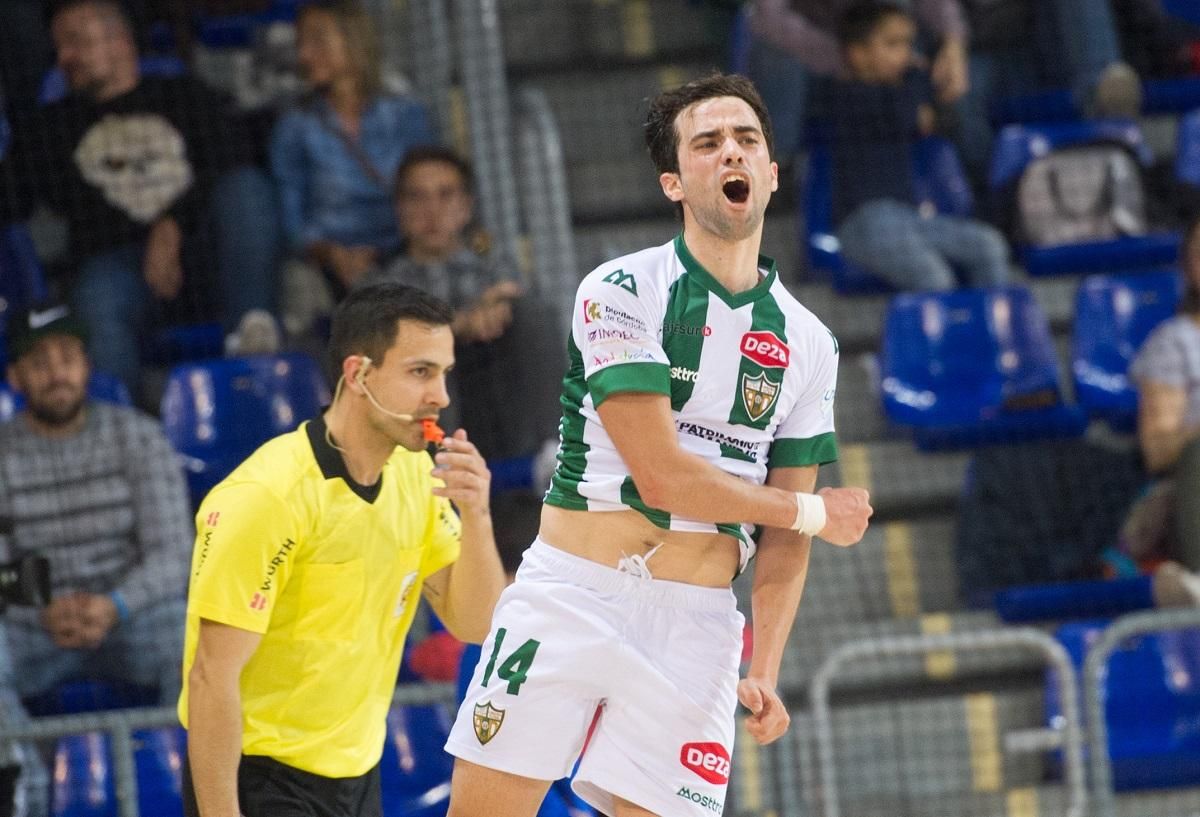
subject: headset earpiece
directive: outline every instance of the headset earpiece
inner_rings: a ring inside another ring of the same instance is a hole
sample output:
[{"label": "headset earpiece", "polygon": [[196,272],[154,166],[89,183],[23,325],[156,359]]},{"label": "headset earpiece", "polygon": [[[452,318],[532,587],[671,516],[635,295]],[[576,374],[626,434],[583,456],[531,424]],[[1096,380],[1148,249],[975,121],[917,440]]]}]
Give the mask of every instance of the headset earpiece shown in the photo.
[{"label": "headset earpiece", "polygon": [[354,378],[356,383],[361,386],[364,386],[364,380],[368,369],[372,364],[372,359],[364,354],[361,358],[362,362]]}]

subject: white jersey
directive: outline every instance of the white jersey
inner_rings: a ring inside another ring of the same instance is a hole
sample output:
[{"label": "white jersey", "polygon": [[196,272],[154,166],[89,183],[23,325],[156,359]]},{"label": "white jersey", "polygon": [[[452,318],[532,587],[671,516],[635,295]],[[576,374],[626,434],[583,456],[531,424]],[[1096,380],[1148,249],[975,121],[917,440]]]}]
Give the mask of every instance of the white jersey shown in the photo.
[{"label": "white jersey", "polygon": [[670,243],[606,262],[584,278],[577,292],[569,342],[569,368],[564,379],[558,464],[545,502],[565,509],[597,511],[637,510],[661,529],[728,533],[742,541],[742,567],[754,553],[752,526],[736,519],[716,525],[680,517],[644,505],[625,464],[600,421],[596,408],[610,395],[621,392],[660,393],[669,396],[680,446],[727,472],[756,484],[764,484],[769,468],[819,465],[837,460],[833,415],[839,347],[832,333],[785,289],[770,258],[760,257],[763,279],[753,289],[732,296],[689,252],[681,235]]}]

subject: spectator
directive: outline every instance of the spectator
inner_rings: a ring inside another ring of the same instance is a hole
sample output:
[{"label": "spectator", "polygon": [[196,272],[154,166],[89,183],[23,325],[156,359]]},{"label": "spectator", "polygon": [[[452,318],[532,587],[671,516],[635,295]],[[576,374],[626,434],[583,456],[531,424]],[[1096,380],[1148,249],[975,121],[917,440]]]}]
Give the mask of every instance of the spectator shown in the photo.
[{"label": "spectator", "polygon": [[999,99],[1030,94],[1048,87],[1067,87],[1072,90],[1076,109],[1083,115],[1099,118],[1110,117],[1132,118],[1140,111],[1142,91],[1137,73],[1123,61],[1110,0],[963,0],[970,31],[970,88],[959,104],[960,145],[973,176],[982,177],[986,171],[994,135],[991,125],[992,107]]},{"label": "spectator", "polygon": [[392,211],[392,181],[407,150],[413,145],[435,141],[425,106],[408,96],[385,93],[381,85],[379,47],[371,18],[355,0],[328,0],[303,7],[298,22],[298,60],[311,93],[300,107],[284,115],[275,128],[270,148],[271,165],[281,192],[285,231],[293,253],[305,264],[290,264],[285,276],[285,321],[291,334],[301,334],[310,328],[315,315],[327,312],[363,274],[401,246]]},{"label": "spectator", "polygon": [[510,266],[471,248],[467,236],[473,217],[473,174],[467,162],[449,149],[425,146],[411,149],[398,170],[395,186],[395,217],[407,252],[364,277],[363,281],[390,280],[417,286],[448,302],[455,311],[456,364],[452,411],[457,404],[460,423],[488,460],[526,455],[553,433],[557,423],[555,392],[565,366],[557,367],[564,341],[549,331],[544,309],[530,296],[524,296]]},{"label": "spectator", "polygon": [[913,148],[916,141],[933,130],[934,118],[928,83],[921,71],[912,68],[915,25],[908,13],[896,3],[868,1],[847,9],[837,31],[851,79],[828,81],[829,99],[825,106],[832,133],[834,210],[843,255],[900,290],[941,290],[956,286],[955,267],[961,268],[969,286],[992,286],[1004,284],[1010,278],[1008,246],[999,231],[979,221],[929,212],[917,206],[914,188]]},{"label": "spectator", "polygon": [[[10,724],[26,717],[17,699],[45,692],[64,680],[86,674],[157,687],[163,704],[174,702],[179,693],[189,543],[194,535],[184,481],[175,457],[156,422],[132,409],[88,401],[86,393],[90,369],[82,320],[65,304],[52,304],[14,316],[8,328],[8,383],[25,398],[25,410],[0,427],[0,515],[12,518],[11,552],[0,554],[4,562],[34,553],[50,559],[53,601],[43,610],[13,607],[2,618],[8,649],[0,649],[0,720]],[[29,813],[45,814],[44,772],[37,768],[36,752],[28,752],[22,786],[39,806]]]},{"label": "spectator", "polygon": [[[14,118],[14,148],[0,167],[0,222],[26,218],[38,201],[48,205],[69,222],[71,267],[77,272],[71,291],[76,310],[89,329],[93,364],[137,388],[142,332],[153,317],[155,300],[186,306],[183,291],[203,308],[216,309],[229,329],[250,313],[259,321],[272,306],[278,239],[273,191],[264,173],[241,165],[251,146],[217,94],[193,78],[142,77],[132,29],[117,0],[67,0],[56,9],[50,26],[58,61],[71,91],[68,99]],[[213,289],[219,294],[217,304],[202,303]],[[207,280],[201,271],[216,267],[216,281]]]},{"label": "spectator", "polygon": [[[750,26],[754,39],[748,72],[762,93],[772,117],[778,156],[785,161],[799,151],[803,141],[811,83],[814,78],[843,75],[847,68],[836,34],[837,20],[855,0],[754,0],[750,5]],[[938,97],[943,103],[954,103],[968,90],[966,26],[958,0],[912,0],[913,14],[939,43],[932,64],[932,76]]]},{"label": "spectator", "polygon": [[1129,371],[1139,390],[1138,437],[1147,471],[1159,478],[1135,508],[1125,526],[1125,543],[1139,561],[1168,558],[1192,573],[1183,577],[1195,604],[1200,598],[1200,534],[1200,350],[1200,219],[1191,224],[1182,247],[1181,267],[1185,278],[1185,293],[1177,315],[1156,328],[1139,351]]}]

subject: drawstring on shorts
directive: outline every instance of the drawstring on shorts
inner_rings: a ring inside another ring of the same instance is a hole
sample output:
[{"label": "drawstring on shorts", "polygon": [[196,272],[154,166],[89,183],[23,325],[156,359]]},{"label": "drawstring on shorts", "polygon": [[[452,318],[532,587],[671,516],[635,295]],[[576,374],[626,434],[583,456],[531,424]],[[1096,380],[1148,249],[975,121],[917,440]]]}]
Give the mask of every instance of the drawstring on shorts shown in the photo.
[{"label": "drawstring on shorts", "polygon": [[652,556],[662,547],[663,543],[660,542],[644,555],[637,554],[631,555],[624,554],[618,563],[617,570],[640,579],[654,579],[647,563]]}]

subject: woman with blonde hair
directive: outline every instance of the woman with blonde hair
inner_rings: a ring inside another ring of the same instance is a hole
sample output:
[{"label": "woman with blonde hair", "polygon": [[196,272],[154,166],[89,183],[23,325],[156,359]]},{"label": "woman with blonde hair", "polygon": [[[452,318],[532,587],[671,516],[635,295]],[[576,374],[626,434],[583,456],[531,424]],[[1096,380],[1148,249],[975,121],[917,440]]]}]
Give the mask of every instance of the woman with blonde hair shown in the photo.
[{"label": "woman with blonde hair", "polygon": [[412,97],[386,92],[381,81],[380,50],[373,19],[356,0],[324,0],[302,7],[297,23],[298,62],[309,92],[299,105],[284,115],[276,125],[270,145],[271,166],[280,189],[285,228],[294,254],[308,269],[290,269],[285,277],[285,322],[294,334],[302,328],[289,306],[290,294],[310,289],[317,269],[331,286],[333,299],[339,299],[365,272],[400,247],[391,198],[394,175],[410,146],[437,142],[426,106]]}]

